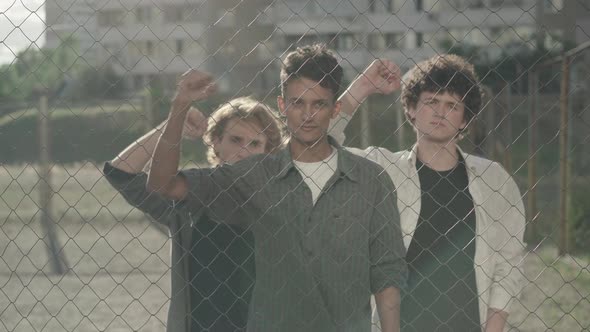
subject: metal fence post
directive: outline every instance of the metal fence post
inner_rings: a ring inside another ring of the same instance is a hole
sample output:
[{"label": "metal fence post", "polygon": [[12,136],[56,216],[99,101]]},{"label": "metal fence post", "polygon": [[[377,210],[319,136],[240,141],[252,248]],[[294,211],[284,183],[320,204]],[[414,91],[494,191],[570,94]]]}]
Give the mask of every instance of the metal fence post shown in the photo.
[{"label": "metal fence post", "polygon": [[568,112],[569,76],[569,64],[570,60],[569,56],[564,56],[562,63],[562,78],[560,100],[560,129],[559,133],[560,153],[560,225],[559,248],[559,254],[563,255],[567,254],[569,250],[568,245],[568,222],[567,218],[568,192],[568,149],[568,133],[569,127]]},{"label": "metal fence post", "polygon": [[53,194],[51,186],[50,137],[50,115],[48,107],[48,98],[46,93],[42,93],[39,102],[39,125],[40,167],[39,174],[41,178],[39,182],[40,216],[40,220],[45,236],[45,242],[48,248],[48,254],[51,268],[53,273],[61,275],[67,272],[68,269],[66,260],[60,247],[55,231],[55,225],[52,216],[52,206],[51,202]]},{"label": "metal fence post", "polygon": [[529,219],[530,221],[527,228],[527,241],[531,244],[536,243],[538,234],[537,225],[537,199],[536,195],[537,175],[536,163],[537,137],[537,128],[538,86],[538,75],[536,69],[532,68],[529,77],[529,91],[528,95],[529,101],[529,119],[528,148],[529,154],[527,163],[528,169],[528,179],[527,202]]}]

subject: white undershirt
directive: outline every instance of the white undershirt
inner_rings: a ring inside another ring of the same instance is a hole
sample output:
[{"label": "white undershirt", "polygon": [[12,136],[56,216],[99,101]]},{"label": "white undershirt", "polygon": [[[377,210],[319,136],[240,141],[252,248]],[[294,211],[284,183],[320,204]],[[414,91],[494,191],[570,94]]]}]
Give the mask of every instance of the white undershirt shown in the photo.
[{"label": "white undershirt", "polygon": [[332,148],[332,154],[322,161],[309,163],[297,161],[293,161],[296,167],[299,171],[312,194],[313,204],[315,205],[317,199],[327,182],[335,172],[337,167],[337,150]]}]

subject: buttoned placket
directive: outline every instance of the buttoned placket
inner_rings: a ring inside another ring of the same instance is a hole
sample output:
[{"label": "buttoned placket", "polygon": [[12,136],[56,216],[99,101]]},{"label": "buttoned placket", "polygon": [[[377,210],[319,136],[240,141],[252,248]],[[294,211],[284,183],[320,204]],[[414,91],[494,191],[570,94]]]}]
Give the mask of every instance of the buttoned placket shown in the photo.
[{"label": "buttoned placket", "polygon": [[[306,239],[305,248],[306,254],[308,258],[313,258],[315,254],[314,249],[318,249],[321,244],[319,243],[322,238],[322,234],[311,234],[314,232],[321,232],[325,225],[319,224],[321,223],[330,222],[322,220],[315,224],[314,225],[313,220],[319,220],[319,218],[315,218],[315,214],[322,210],[318,208],[321,205],[323,200],[327,198],[323,197],[330,192],[335,185],[346,177],[338,168],[335,172],[325,184],[317,198],[315,204],[312,205],[311,210],[305,221],[305,234]],[[341,217],[338,211],[332,211],[325,217],[332,220],[332,218],[337,219]],[[310,189],[306,186],[307,191],[311,197]],[[311,201],[310,197],[309,201]]]}]

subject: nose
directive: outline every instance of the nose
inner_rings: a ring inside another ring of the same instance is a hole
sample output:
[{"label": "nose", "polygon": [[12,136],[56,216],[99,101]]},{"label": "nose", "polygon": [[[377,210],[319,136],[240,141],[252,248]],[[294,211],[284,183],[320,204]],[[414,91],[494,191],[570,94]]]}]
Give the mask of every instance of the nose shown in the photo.
[{"label": "nose", "polygon": [[305,105],[303,113],[302,111],[302,116],[304,120],[308,120],[313,118],[317,112],[313,105],[309,104]]},{"label": "nose", "polygon": [[252,154],[248,148],[247,146],[242,146],[242,147],[238,153],[238,157],[241,159],[244,159],[248,157]]},{"label": "nose", "polygon": [[436,105],[438,106],[433,107],[434,114],[436,117],[445,118],[446,118],[447,115],[449,111],[446,107],[441,105]]}]

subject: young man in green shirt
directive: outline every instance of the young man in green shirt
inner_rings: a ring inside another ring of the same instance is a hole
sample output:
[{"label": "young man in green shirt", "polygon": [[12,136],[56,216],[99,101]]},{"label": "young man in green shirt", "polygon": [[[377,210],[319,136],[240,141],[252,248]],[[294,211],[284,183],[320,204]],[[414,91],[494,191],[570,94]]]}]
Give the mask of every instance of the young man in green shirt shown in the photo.
[{"label": "young man in green shirt", "polygon": [[[147,185],[148,190],[187,208],[194,214],[205,214],[215,222],[237,224],[252,230],[255,238],[256,281],[249,313],[248,331],[370,331],[370,294],[375,296],[381,326],[384,331],[397,331],[399,327],[399,289],[404,286],[407,271],[393,183],[380,166],[344,150],[327,135],[330,120],[338,114],[341,105],[336,100],[343,71],[333,54],[320,45],[299,48],[286,56],[281,71],[282,94],[278,99],[279,110],[285,118],[291,138],[289,145],[274,155],[258,155],[232,165],[225,165],[212,169],[192,169],[178,172],[182,127],[191,102],[207,97],[215,88],[210,77],[194,69],[184,74],[179,83],[166,126],[156,146]],[[149,205],[138,208],[149,211]]]}]

